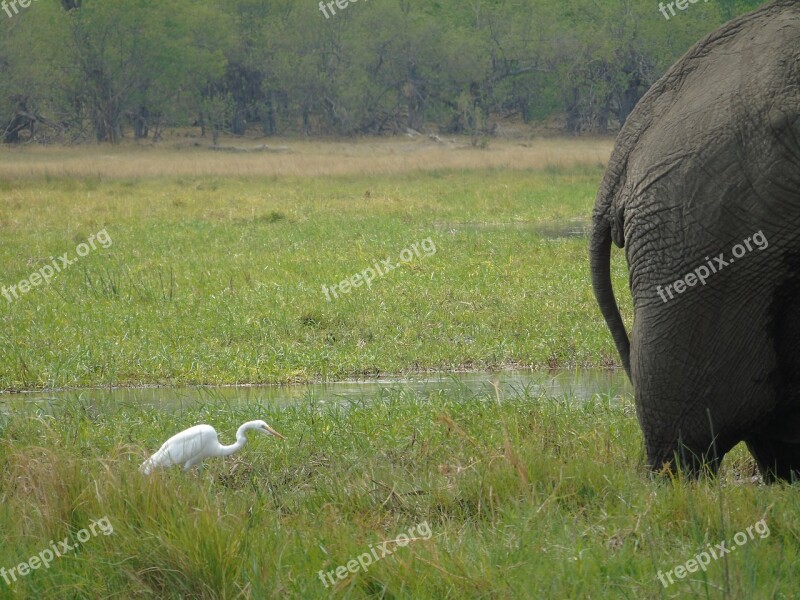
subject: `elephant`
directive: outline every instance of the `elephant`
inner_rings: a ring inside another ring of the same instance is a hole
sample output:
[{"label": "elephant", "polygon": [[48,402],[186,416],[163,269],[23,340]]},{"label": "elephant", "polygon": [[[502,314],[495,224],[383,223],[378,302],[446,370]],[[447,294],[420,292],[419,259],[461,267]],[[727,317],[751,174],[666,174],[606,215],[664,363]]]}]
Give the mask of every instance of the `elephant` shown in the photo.
[{"label": "elephant", "polygon": [[[644,94],[621,129],[596,196],[589,238],[590,273],[595,296],[632,385],[649,469],[658,472],[681,470],[693,477],[703,473],[716,474],[723,456],[744,440],[766,482],[800,478],[800,114],[800,0],[777,0],[726,24],[697,43]],[[611,282],[611,241],[626,252],[634,320],[629,338]]]}]

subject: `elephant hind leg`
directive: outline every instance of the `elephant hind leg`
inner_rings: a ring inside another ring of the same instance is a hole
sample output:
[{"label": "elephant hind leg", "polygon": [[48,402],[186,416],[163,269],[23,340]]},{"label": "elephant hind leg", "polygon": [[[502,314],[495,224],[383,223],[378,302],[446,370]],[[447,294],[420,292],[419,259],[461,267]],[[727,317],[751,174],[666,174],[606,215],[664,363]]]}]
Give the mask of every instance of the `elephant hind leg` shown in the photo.
[{"label": "elephant hind leg", "polygon": [[674,447],[657,452],[648,453],[648,463],[651,469],[662,474],[673,473],[680,471],[685,475],[691,478],[696,478],[705,475],[716,475],[719,469],[722,458],[730,449],[731,443],[725,443],[723,447],[715,443],[709,434],[708,439],[691,441],[679,437]]},{"label": "elephant hind leg", "polygon": [[794,262],[799,274],[793,279],[785,283],[776,293],[773,310],[776,316],[774,322],[775,348],[779,363],[776,381],[776,405],[766,422],[748,434],[745,440],[751,453],[754,457],[765,480],[800,480],[800,346],[797,341],[800,337],[800,257],[795,257]]},{"label": "elephant hind leg", "polygon": [[773,420],[756,434],[751,435],[745,440],[750,451],[754,457],[765,480],[770,482],[780,479],[789,481],[800,480],[800,409],[790,414],[782,414]]},{"label": "elephant hind leg", "polygon": [[764,436],[755,436],[747,440],[747,446],[755,458],[760,471],[766,482],[773,482],[779,480],[795,481],[800,479],[800,443],[794,443],[778,441]]}]

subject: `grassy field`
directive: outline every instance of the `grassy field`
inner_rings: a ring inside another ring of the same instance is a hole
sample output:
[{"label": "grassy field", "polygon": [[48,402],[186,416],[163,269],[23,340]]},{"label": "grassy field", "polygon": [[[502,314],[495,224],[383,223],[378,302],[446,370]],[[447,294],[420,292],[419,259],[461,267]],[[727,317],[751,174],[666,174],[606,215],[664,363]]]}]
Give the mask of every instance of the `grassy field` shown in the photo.
[{"label": "grassy field", "polygon": [[510,141],[492,141],[489,149],[475,149],[464,139],[418,137],[414,138],[368,138],[358,142],[269,139],[267,145],[258,140],[237,138],[225,140],[214,151],[203,138],[174,137],[167,143],[157,145],[128,143],[110,147],[81,146],[67,149],[59,147],[28,147],[17,149],[0,148],[0,178],[82,177],[111,179],[165,176],[216,177],[244,176],[249,177],[294,177],[384,175],[424,171],[495,169],[521,170],[605,165],[613,146],[612,140],[605,138],[564,138]]},{"label": "grassy field", "polygon": [[[752,463],[740,447],[727,461],[717,482],[651,481],[642,467],[641,439],[630,402],[608,395],[583,403],[570,398],[541,398],[525,392],[511,399],[465,390],[415,395],[395,389],[367,401],[342,406],[309,399],[280,411],[264,407],[223,406],[211,398],[170,416],[132,405],[90,406],[77,395],[43,411],[15,400],[13,415],[3,417],[0,444],[0,566],[9,569],[50,547],[51,540],[87,540],[79,548],[0,588],[1,598],[508,598],[793,598],[800,582],[796,566],[800,556],[800,499],[792,486],[762,487],[751,483]],[[158,472],[148,480],[135,470],[147,453],[174,432],[193,422],[214,422],[226,442],[242,421],[264,416],[287,440],[254,436],[237,456],[209,461],[203,473]],[[662,576],[723,541],[735,550],[685,578],[664,587],[657,577]],[[372,551],[381,560],[366,560],[340,579],[335,570]],[[410,531],[415,540],[380,546]],[[98,520],[105,528],[80,535]]]},{"label": "grassy field", "polygon": [[[433,369],[498,368],[513,365],[559,367],[614,364],[616,355],[592,296],[588,279],[586,236],[562,236],[563,231],[585,228],[601,172],[595,142],[583,148],[584,166],[566,167],[579,151],[567,144],[563,153],[519,146],[516,168],[442,169],[366,175],[246,177],[160,175],[132,179],[113,170],[83,177],[58,169],[59,175],[13,176],[22,162],[33,174],[47,159],[68,162],[69,155],[42,150],[4,157],[0,171],[0,268],[6,298],[0,297],[0,389],[10,390],[101,385],[265,383],[333,379]],[[399,267],[338,297],[322,291],[387,259]],[[75,262],[25,293],[9,290],[64,255]],[[492,160],[512,154],[508,147],[496,150],[453,149],[445,162]],[[103,229],[111,241],[78,257],[80,245]],[[622,253],[615,254],[616,283],[624,289],[626,275]],[[204,151],[223,165],[237,165],[239,155]],[[154,166],[170,167],[169,155],[160,151],[146,159]],[[102,161],[103,155],[76,152],[88,164]],[[425,241],[436,253],[412,252],[412,247]],[[417,149],[414,160],[424,160],[427,145]],[[379,163],[390,153],[390,146],[374,157]],[[269,154],[259,160],[286,160]]]},{"label": "grassy field", "polygon": [[[10,393],[0,405],[0,598],[398,598],[421,599],[615,598],[794,598],[800,588],[800,506],[795,485],[761,486],[743,445],[731,452],[716,480],[652,479],[644,468],[642,442],[631,398],[612,388],[589,399],[542,397],[528,389],[507,396],[456,388],[423,392],[393,386],[360,401],[336,402],[312,396],[285,407],[225,403],[213,388],[198,392],[198,401],[172,413],[137,404],[88,401],[79,390],[64,392],[48,406]],[[0,388],[5,390],[145,384],[213,384],[305,381],[469,368],[605,366],[618,360],[590,291],[584,229],[610,143],[545,142],[475,149],[424,142],[341,144],[292,143],[291,153],[214,152],[201,149],[28,149],[0,155],[0,283],[13,299],[0,298]],[[227,444],[242,421],[263,417],[288,439],[253,436],[239,455],[208,461],[203,473],[160,472],[144,478],[137,466],[169,436],[197,422],[213,423]],[[388,259],[400,267],[328,300],[323,290]],[[612,268],[626,319],[631,317],[624,258],[616,251]],[[37,285],[32,277],[64,254],[74,263]],[[715,559],[723,541],[731,553]]]}]

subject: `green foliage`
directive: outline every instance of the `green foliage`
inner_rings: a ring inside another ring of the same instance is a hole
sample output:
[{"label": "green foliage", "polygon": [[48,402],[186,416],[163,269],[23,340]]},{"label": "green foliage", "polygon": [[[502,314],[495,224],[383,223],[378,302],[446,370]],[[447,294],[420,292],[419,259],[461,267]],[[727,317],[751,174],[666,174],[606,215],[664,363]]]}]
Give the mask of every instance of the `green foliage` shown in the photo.
[{"label": "green foliage", "polygon": [[224,104],[222,128],[239,135],[256,123],[268,135],[291,133],[387,133],[438,126],[443,130],[481,135],[491,132],[491,121],[517,115],[528,123],[555,114],[566,115],[566,128],[573,132],[605,131],[620,125],[645,90],[694,42],[726,20],[762,4],[753,0],[721,0],[696,4],[666,22],[655,3],[626,0],[522,0],[465,2],[461,0],[356,2],[326,18],[315,3],[284,0],[219,0],[199,3],[188,0],[86,0],[68,13],[56,2],[37,2],[11,19],[0,18],[0,124],[38,130],[37,138],[54,133],[116,141],[131,127],[136,137],[157,136],[162,127],[185,126],[200,121],[218,132],[219,105]]}]

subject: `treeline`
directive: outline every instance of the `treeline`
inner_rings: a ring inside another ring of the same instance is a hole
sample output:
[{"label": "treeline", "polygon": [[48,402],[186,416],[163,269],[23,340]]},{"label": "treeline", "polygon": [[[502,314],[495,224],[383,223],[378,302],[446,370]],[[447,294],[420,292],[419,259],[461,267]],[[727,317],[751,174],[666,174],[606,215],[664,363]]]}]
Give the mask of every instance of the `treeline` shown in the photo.
[{"label": "treeline", "polygon": [[167,128],[195,126],[215,139],[221,131],[238,134],[255,128],[267,135],[341,135],[380,134],[426,129],[486,135],[499,117],[517,117],[530,124],[560,114],[568,133],[604,132],[619,127],[646,89],[693,43],[725,21],[764,3],[758,0],[716,0],[691,4],[667,20],[653,0],[337,0],[323,11],[314,0],[39,0],[0,14],[0,140],[6,143],[95,140],[115,143],[125,136],[157,139]]}]

